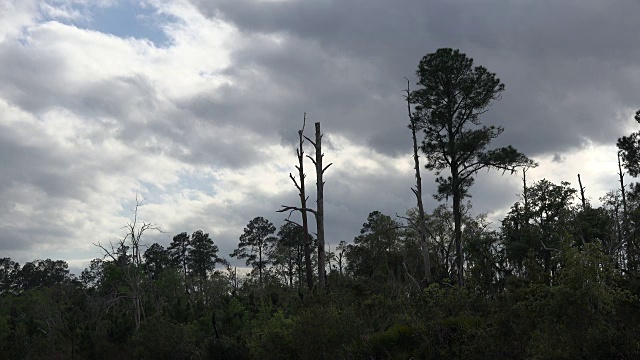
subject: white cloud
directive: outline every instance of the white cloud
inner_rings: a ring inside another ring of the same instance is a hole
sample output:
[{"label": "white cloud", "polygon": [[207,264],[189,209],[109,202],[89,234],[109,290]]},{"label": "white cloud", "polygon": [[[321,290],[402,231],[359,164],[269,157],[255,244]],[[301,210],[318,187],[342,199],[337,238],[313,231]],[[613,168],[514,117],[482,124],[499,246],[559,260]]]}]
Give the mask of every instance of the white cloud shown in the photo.
[{"label": "white cloud", "polygon": [[0,43],[7,40],[9,38],[14,38],[20,35],[25,27],[33,24],[39,18],[38,3],[36,0],[7,0],[0,2]]}]

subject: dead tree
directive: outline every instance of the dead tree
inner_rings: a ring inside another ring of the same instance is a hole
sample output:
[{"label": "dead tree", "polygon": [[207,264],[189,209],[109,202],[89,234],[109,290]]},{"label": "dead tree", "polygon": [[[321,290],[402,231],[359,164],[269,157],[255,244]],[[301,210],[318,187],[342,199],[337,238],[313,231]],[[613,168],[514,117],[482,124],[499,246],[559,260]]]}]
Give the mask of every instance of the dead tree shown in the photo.
[{"label": "dead tree", "polygon": [[142,257],[140,253],[140,242],[144,233],[149,230],[163,231],[153,223],[140,222],[138,218],[138,209],[142,205],[136,194],[136,203],[133,213],[133,220],[124,227],[126,234],[119,242],[118,248],[114,248],[113,244],[110,243],[110,250],[99,243],[93,244],[103,250],[104,256],[112,259],[118,266],[122,267],[127,289],[123,297],[129,298],[132,302],[133,306],[133,314],[136,332],[139,328],[141,323],[145,316],[142,301],[144,293],[145,281],[142,271]]},{"label": "dead tree", "polygon": [[[307,211],[302,209],[301,214],[302,218],[304,250],[306,281],[309,289],[313,288],[313,272],[311,260],[311,241],[309,237],[308,220]],[[305,209],[307,207],[306,203],[308,198],[306,195],[305,184],[305,177],[303,165],[304,155],[303,145],[304,139],[304,130],[306,123],[306,112],[303,119],[303,125],[302,129],[298,131],[299,139],[299,148],[297,151],[297,155],[299,164],[297,168],[299,172],[300,185],[298,187],[301,204],[301,208]],[[295,180],[292,176],[292,179],[295,184]]]},{"label": "dead tree", "polygon": [[304,152],[303,148],[304,138],[304,131],[306,123],[306,112],[303,118],[303,125],[302,129],[298,131],[299,139],[299,147],[296,151],[299,163],[296,167],[299,173],[300,184],[297,184],[295,179],[290,173],[290,177],[299,191],[299,195],[301,203],[301,210],[303,233],[305,268],[307,286],[310,290],[313,286],[313,268],[312,270],[310,243],[308,227],[308,219],[306,207],[307,207],[306,203],[308,198],[306,195],[305,184],[305,180],[306,174],[304,174]]},{"label": "dead tree", "polygon": [[304,141],[304,131],[306,123],[306,112],[303,118],[303,124],[302,129],[298,131],[299,141],[299,146],[296,150],[296,154],[298,159],[298,164],[296,168],[298,171],[299,183],[290,172],[289,175],[299,193],[300,202],[301,204],[300,208],[283,205],[281,210],[277,212],[292,211],[300,211],[302,219],[304,250],[305,268],[307,287],[312,290],[313,286],[313,272],[311,258],[311,240],[309,239],[308,222],[308,218],[307,213],[310,212],[315,215],[315,211],[307,208],[307,204],[308,196],[306,195],[305,184],[306,175],[304,172],[304,151],[303,147]]},{"label": "dead tree", "polygon": [[320,287],[324,289],[325,283],[325,257],[324,215],[324,192],[323,194],[324,183],[323,176],[325,172],[332,164],[331,163],[323,167],[322,139],[323,135],[320,129],[320,122],[315,122],[315,141],[313,141],[307,137],[303,136],[315,147],[315,159],[307,154],[307,157],[314,163],[316,170],[317,200],[317,209],[315,214],[316,218],[318,246],[318,274]]},{"label": "dead tree", "polygon": [[419,223],[420,242],[423,258],[423,263],[425,275],[424,279],[427,284],[431,283],[432,279],[429,249],[428,249],[424,209],[422,197],[422,181],[421,177],[416,133],[419,129],[416,119],[412,116],[411,107],[409,81],[407,78],[407,85],[406,94],[408,115],[410,122],[409,127],[412,133],[414,166],[416,182],[416,187],[411,189],[416,197],[418,209]]},{"label": "dead tree", "polygon": [[525,166],[524,168],[523,166],[523,178],[522,176],[523,182],[523,198],[524,208],[525,214],[528,214],[529,207],[528,198],[527,184],[526,177],[526,173],[529,168]]},{"label": "dead tree", "polygon": [[580,191],[581,200],[582,204],[583,211],[586,211],[587,207],[587,204],[585,196],[585,189],[582,185],[580,174],[578,174],[578,179]]},{"label": "dead tree", "polygon": [[[307,156],[313,163],[316,169],[317,201],[316,199],[317,209],[307,208],[306,201],[302,207],[282,205],[282,208],[276,212],[294,211],[298,211],[302,213],[309,212],[315,215],[316,221],[318,245],[318,275],[320,287],[324,289],[325,283],[325,265],[326,257],[324,248],[325,244],[324,231],[324,212],[323,189],[325,183],[323,179],[324,172],[332,165],[331,163],[323,167],[323,155],[321,145],[323,136],[320,131],[320,123],[316,121],[315,126],[316,133],[315,136],[315,142],[303,134],[301,135],[315,147],[315,158],[308,155]],[[302,189],[296,182],[291,173],[290,175],[299,191]]]}]

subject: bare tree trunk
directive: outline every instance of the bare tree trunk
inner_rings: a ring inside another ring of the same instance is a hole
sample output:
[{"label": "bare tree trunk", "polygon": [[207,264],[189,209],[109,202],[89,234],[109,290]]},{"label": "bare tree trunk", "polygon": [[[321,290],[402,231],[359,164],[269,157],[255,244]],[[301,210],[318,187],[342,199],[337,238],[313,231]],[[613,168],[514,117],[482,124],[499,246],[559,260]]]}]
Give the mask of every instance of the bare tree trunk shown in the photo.
[{"label": "bare tree trunk", "polygon": [[[523,194],[524,210],[525,214],[528,214],[529,209],[528,204],[528,194],[526,178],[526,173],[528,169],[527,167],[523,168]],[[528,217],[527,220],[528,222]]]},{"label": "bare tree trunk", "polygon": [[301,210],[303,232],[305,268],[307,287],[312,290],[313,287],[313,273],[311,259],[311,255],[310,240],[308,234],[308,218],[306,209],[307,205],[307,199],[305,189],[305,177],[303,163],[304,156],[303,143],[304,141],[303,134],[306,122],[306,112],[303,119],[303,128],[298,132],[299,136],[299,148],[297,151],[297,155],[299,163],[298,167],[300,183],[299,188],[299,193],[302,211]]},{"label": "bare tree trunk", "polygon": [[422,181],[421,177],[416,133],[417,131],[417,123],[412,115],[410,105],[410,94],[409,81],[407,78],[407,108],[410,121],[410,128],[412,132],[414,165],[416,181],[416,188],[411,188],[416,197],[417,201],[419,221],[420,242],[423,258],[423,263],[425,275],[425,280],[427,284],[432,282],[431,266],[426,234],[425,214],[422,197]]},{"label": "bare tree trunk", "polygon": [[[315,210],[307,208],[307,198],[305,187],[304,161],[304,151],[303,147],[304,139],[309,139],[304,135],[304,131],[306,124],[306,112],[303,118],[303,124],[302,129],[298,131],[299,139],[299,146],[296,152],[298,160],[298,164],[296,167],[300,181],[299,183],[290,172],[289,176],[299,192],[301,207],[287,206],[283,205],[281,210],[276,211],[279,212],[290,211],[300,211],[302,218],[303,236],[304,256],[305,270],[307,286],[309,289],[313,289],[313,273],[311,257],[311,240],[309,239],[308,218],[308,212],[312,212],[315,216]],[[313,161],[313,158],[309,158]]]},{"label": "bare tree trunk", "polygon": [[[317,209],[306,208],[306,197],[302,190],[302,186],[298,184],[293,175],[289,175],[300,192],[302,206],[300,207],[282,205],[282,208],[276,212],[293,211],[299,211],[303,214],[310,212],[314,214],[316,218],[318,245],[318,275],[321,288],[325,286],[325,260],[326,258],[324,248],[325,243],[324,232],[324,197],[323,190],[324,186],[323,175],[326,170],[332,165],[331,163],[323,167],[323,156],[321,144],[323,135],[320,130],[320,123],[316,121],[315,126],[316,133],[315,142],[299,131],[299,134],[312,144],[316,150],[315,159],[307,154],[307,156],[313,163],[316,167],[317,189]],[[305,179],[302,170],[302,145],[298,154],[300,165],[296,167],[299,169],[301,179]],[[305,248],[305,256],[309,255],[307,264],[310,264],[310,251],[307,253]],[[313,286],[308,275],[307,279],[308,285]],[[307,276],[309,273],[307,266]],[[306,237],[307,231],[304,232]],[[305,245],[308,245],[308,240]]]},{"label": "bare tree trunk", "polygon": [[261,244],[258,248],[259,252],[259,278],[260,286],[262,286],[263,282],[263,275],[262,269],[263,265],[262,258],[262,246]]},{"label": "bare tree trunk", "polygon": [[626,240],[627,260],[627,267],[630,271],[635,268],[634,264],[633,255],[633,242],[630,236],[628,229],[628,211],[626,199],[626,191],[624,183],[624,174],[622,170],[621,160],[619,151],[617,155],[619,174],[618,172],[621,192],[622,203],[623,207],[622,232],[622,238]]},{"label": "bare tree trunk", "polygon": [[621,191],[622,200],[623,208],[623,213],[625,220],[627,216],[626,189],[625,191],[624,178],[624,174],[622,171],[620,155],[620,153],[618,153],[618,162],[619,174],[618,172]]},{"label": "bare tree trunk", "polygon": [[315,159],[311,159],[316,168],[317,188],[317,196],[316,219],[317,227],[318,249],[318,270],[319,284],[321,288],[325,287],[325,255],[324,212],[324,195],[323,190],[324,186],[323,175],[326,170],[331,164],[330,164],[323,168],[322,138],[323,136],[320,129],[320,122],[315,122],[315,142],[311,141],[315,148]]},{"label": "bare tree trunk", "polygon": [[580,193],[583,211],[586,211],[587,205],[585,197],[585,189],[582,185],[580,174],[578,174],[578,179],[579,183]]},{"label": "bare tree trunk", "polygon": [[[142,265],[142,259],[140,253],[140,241],[146,230],[155,230],[162,232],[160,228],[150,223],[143,222],[139,222],[138,217],[138,208],[142,205],[136,195],[136,204],[133,213],[134,217],[132,222],[126,224],[127,234],[120,242],[120,249],[122,249],[122,255],[115,251],[111,243],[111,251],[98,243],[93,245],[100,247],[104,251],[105,255],[110,257],[115,263],[123,267],[127,288],[127,297],[132,300],[133,310],[133,317],[135,325],[135,330],[138,331],[142,322],[145,318],[144,307],[142,302],[144,291],[144,279],[141,275]],[[131,263],[128,259],[127,248],[131,248]],[[130,247],[125,245],[130,238]],[[124,257],[124,262],[122,262],[120,257]]]},{"label": "bare tree trunk", "polygon": [[461,200],[461,196],[455,184],[457,184],[458,180],[457,174],[454,174],[453,179],[454,188],[453,193],[453,202],[454,224],[454,233],[456,252],[456,257],[458,285],[462,287],[464,284],[464,257],[462,249],[462,228],[461,230],[462,222],[462,217],[460,204]]},{"label": "bare tree trunk", "polygon": [[142,286],[140,273],[141,267],[141,258],[139,252],[140,238],[145,228],[136,229],[137,223],[138,208],[140,204],[136,195],[136,204],[134,212],[134,219],[133,223],[128,224],[129,235],[131,239],[132,261],[132,268],[127,269],[134,272],[130,275],[133,295],[132,297],[134,309],[134,318],[136,331],[139,330],[142,319],[142,299],[141,301]]}]

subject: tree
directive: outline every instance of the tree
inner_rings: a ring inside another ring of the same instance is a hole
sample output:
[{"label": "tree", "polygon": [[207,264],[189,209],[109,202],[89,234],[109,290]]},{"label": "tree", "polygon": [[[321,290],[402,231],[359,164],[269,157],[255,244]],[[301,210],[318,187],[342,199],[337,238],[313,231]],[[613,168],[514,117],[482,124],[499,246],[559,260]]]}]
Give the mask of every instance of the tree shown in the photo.
[{"label": "tree", "polygon": [[17,277],[20,271],[20,267],[19,263],[13,261],[7,257],[5,258],[0,258],[0,295],[6,292],[10,292],[15,290]]},{"label": "tree", "polygon": [[545,179],[542,179],[527,188],[528,204],[525,209],[518,203],[514,204],[509,212],[502,222],[502,231],[508,258],[518,273],[521,273],[531,251],[536,259],[543,262],[545,271],[552,275],[555,271],[556,266],[553,253],[559,253],[564,235],[569,232],[575,212],[573,201],[577,191],[570,187],[570,183],[566,182],[556,185]]},{"label": "tree", "polygon": [[[640,131],[632,133],[628,136],[624,136],[618,139],[617,146],[620,151],[623,166],[625,167],[631,176],[637,177],[640,173]],[[635,114],[635,120],[640,124],[640,109]]]},{"label": "tree", "polygon": [[172,265],[180,268],[185,276],[187,273],[187,257],[188,251],[190,244],[190,239],[186,232],[181,232],[183,233],[178,234],[173,237],[172,241],[167,249]]},{"label": "tree", "polygon": [[[617,140],[619,177],[622,198],[623,212],[623,224],[621,234],[627,248],[627,265],[628,269],[635,270],[637,266],[637,258],[636,260],[637,251],[635,242],[636,238],[635,233],[630,227],[630,220],[633,210],[628,206],[623,172],[621,167],[624,167],[631,176],[636,177],[640,176],[640,131],[638,131],[622,137]],[[637,183],[631,185],[630,198],[637,198],[640,194],[640,187]],[[634,118],[640,124],[640,110],[637,110]]]},{"label": "tree", "polygon": [[104,279],[104,261],[100,258],[96,258],[91,260],[89,267],[84,269],[81,273],[79,278],[81,282],[85,287],[90,288],[97,288],[101,283]]},{"label": "tree", "polygon": [[299,196],[301,204],[300,212],[302,217],[303,239],[305,265],[305,270],[307,286],[309,289],[313,289],[313,271],[311,261],[311,250],[310,246],[312,241],[308,234],[307,198],[306,194],[305,181],[306,175],[304,172],[304,151],[303,147],[304,141],[304,131],[306,123],[306,112],[303,118],[303,126],[298,132],[299,142],[299,146],[296,150],[298,161],[296,168],[298,170],[299,184],[291,173],[289,175],[299,192]]},{"label": "tree", "polygon": [[[302,207],[284,205],[276,212],[295,211],[300,211],[303,216],[303,227],[308,230],[308,226],[305,225],[307,212],[311,212],[316,217],[316,222],[318,249],[318,273],[319,283],[321,288],[325,288],[325,263],[326,259],[325,248],[324,215],[324,186],[325,182],[323,178],[325,171],[333,164],[323,165],[322,141],[323,135],[320,129],[320,122],[315,122],[315,141],[303,135],[304,125],[302,130],[299,131],[300,141],[300,147],[297,152],[299,161],[298,169],[301,182],[300,186],[290,173],[290,176],[299,192]],[[315,149],[315,158],[307,155],[314,165],[316,170],[316,209],[306,208],[306,200],[304,188],[304,181],[305,175],[302,170],[302,137],[311,143]],[[306,252],[305,257],[307,268],[307,275],[308,287],[312,286],[309,269],[310,258]],[[309,240],[305,243],[310,244]]]},{"label": "tree", "polygon": [[346,241],[342,240],[338,245],[336,249],[336,260],[338,264],[338,267],[340,275],[343,275],[343,270],[345,259],[345,254],[348,248]]},{"label": "tree", "polygon": [[400,237],[399,230],[403,226],[389,216],[377,211],[373,211],[368,216],[360,231],[360,235],[354,238],[354,243],[347,246],[346,256],[348,261],[347,268],[352,275],[376,279],[376,281],[391,280],[396,280],[401,278],[402,268],[402,258],[400,252]]},{"label": "tree", "polygon": [[243,233],[240,237],[238,247],[230,256],[240,259],[246,259],[246,265],[249,265],[258,270],[260,284],[263,284],[263,273],[266,266],[269,262],[267,255],[271,244],[275,238],[270,237],[276,230],[275,226],[269,221],[261,217],[257,217],[249,222]]},{"label": "tree", "polygon": [[[438,187],[438,198],[453,197],[453,204],[458,282],[460,286],[464,286],[464,259],[462,245],[461,202],[474,182],[474,177],[479,170],[493,168],[514,173],[518,167],[530,165],[532,161],[511,146],[486,150],[491,141],[503,132],[503,127],[481,126],[480,117],[493,100],[499,99],[499,95],[505,87],[495,75],[482,66],[473,67],[473,60],[457,50],[444,48],[423,57],[417,71],[419,89],[411,92],[410,97],[412,103],[416,105],[413,115],[424,130],[425,136],[422,148],[427,160],[426,168],[436,172]],[[450,172],[449,176],[445,177],[440,174],[447,168]]]},{"label": "tree", "polygon": [[[617,255],[618,261],[620,268],[624,268],[629,264],[625,261],[627,258],[630,241],[625,241],[624,230],[626,227],[627,218],[625,209],[626,201],[622,200],[621,189],[611,190],[599,199],[602,204],[602,209],[607,212],[611,227],[609,235],[610,243],[603,243],[603,250],[605,254],[613,255]],[[625,253],[624,245],[627,245]]]},{"label": "tree", "polygon": [[305,138],[315,147],[315,159],[309,156],[308,156],[315,166],[316,170],[317,199],[316,200],[317,207],[315,212],[316,220],[318,247],[318,272],[319,284],[322,289],[325,285],[325,243],[324,220],[324,182],[323,178],[325,171],[333,164],[331,163],[325,166],[323,164],[322,141],[323,135],[320,129],[320,122],[315,122],[315,142],[305,136]]},{"label": "tree", "polygon": [[134,309],[133,314],[136,332],[140,329],[141,323],[144,317],[144,308],[143,303],[145,283],[143,277],[143,271],[142,255],[140,254],[141,240],[145,232],[149,230],[154,230],[162,232],[160,228],[153,224],[143,221],[138,218],[138,211],[142,204],[136,195],[136,203],[133,212],[133,220],[127,223],[125,227],[126,231],[124,238],[120,240],[117,248],[110,242],[110,249],[104,246],[99,242],[94,245],[102,249],[104,253],[104,257],[110,257],[117,266],[123,271],[126,284],[126,296],[132,300]]},{"label": "tree", "polygon": [[145,262],[145,268],[148,274],[150,274],[152,279],[158,279],[160,275],[164,269],[170,266],[170,260],[168,252],[165,248],[155,242],[145,251],[143,255]]},{"label": "tree", "polygon": [[293,287],[293,281],[297,273],[298,284],[302,284],[303,268],[304,261],[306,256],[304,250],[305,242],[309,240],[313,241],[313,237],[307,233],[305,237],[304,227],[291,222],[287,222],[280,227],[277,234],[278,240],[274,247],[270,252],[269,257],[273,264],[277,265],[282,269],[281,273],[290,286],[288,287]]},{"label": "tree", "polygon": [[213,271],[217,263],[222,263],[225,261],[218,257],[218,246],[214,244],[208,233],[203,233],[200,229],[192,234],[190,245],[191,247],[188,252],[187,257],[188,266],[191,274],[204,278],[206,278],[208,272]]},{"label": "tree", "polygon": [[[455,261],[451,255],[455,252],[455,245],[453,219],[454,217],[450,207],[442,203],[434,209],[430,214],[426,215],[426,224],[428,228],[434,254],[435,266],[435,275],[437,279],[450,279],[455,279],[454,266]],[[468,221],[466,214],[466,210],[469,206],[463,207],[463,218],[462,222]]]},{"label": "tree", "polygon": [[409,81],[407,78],[407,91],[406,89],[407,108],[410,122],[409,127],[412,133],[413,151],[414,164],[416,183],[416,187],[411,189],[416,197],[418,209],[418,228],[420,239],[420,245],[422,250],[424,271],[425,274],[424,279],[428,285],[432,280],[431,265],[428,245],[427,242],[427,233],[425,221],[425,214],[422,197],[422,180],[420,170],[419,157],[418,152],[417,133],[419,129],[419,125],[417,119],[412,115],[411,108],[411,94],[409,86]]},{"label": "tree", "polygon": [[43,287],[48,287],[70,280],[68,265],[65,261],[48,259],[44,260],[36,260],[32,262],[27,262],[17,274],[17,284],[21,291]]}]

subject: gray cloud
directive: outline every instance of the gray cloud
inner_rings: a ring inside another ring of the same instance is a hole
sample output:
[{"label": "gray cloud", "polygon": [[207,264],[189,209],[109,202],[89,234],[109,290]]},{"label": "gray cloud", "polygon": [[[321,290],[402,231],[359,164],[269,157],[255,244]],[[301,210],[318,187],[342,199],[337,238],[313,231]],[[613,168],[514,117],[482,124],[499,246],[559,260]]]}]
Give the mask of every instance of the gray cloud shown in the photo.
[{"label": "gray cloud", "polygon": [[[640,12],[638,2],[621,0],[605,4],[595,1],[529,1],[521,3],[452,1],[413,1],[391,2],[378,1],[271,2],[251,3],[240,1],[194,2],[204,14],[234,22],[242,32],[286,35],[295,39],[296,51],[282,51],[276,65],[255,55],[260,51],[249,48],[236,58],[241,64],[246,57],[263,65],[277,81],[289,74],[291,79],[298,79],[307,96],[326,108],[328,104],[341,104],[337,99],[317,97],[314,86],[328,86],[354,108],[363,105],[354,116],[345,114],[352,129],[358,129],[371,146],[391,154],[405,151],[396,128],[398,119],[404,124],[401,109],[402,76],[412,75],[420,58],[439,47],[458,47],[497,74],[508,87],[502,98],[487,115],[487,123],[499,123],[507,128],[503,142],[514,144],[531,155],[582,147],[585,138],[600,143],[613,143],[622,132],[625,124],[618,118],[620,109],[637,107],[639,53],[636,34],[640,32],[640,25],[631,14]],[[318,57],[306,57],[307,68],[286,60],[314,47],[324,54],[336,54],[356,63],[368,65],[372,89],[387,101],[368,101],[363,81],[344,84],[331,83],[331,74],[340,73],[337,67],[309,69]],[[331,124],[334,131],[350,131],[344,124]],[[322,74],[321,85],[307,79],[314,74]],[[368,113],[363,108],[376,109]],[[387,141],[381,142],[384,133]]]}]

